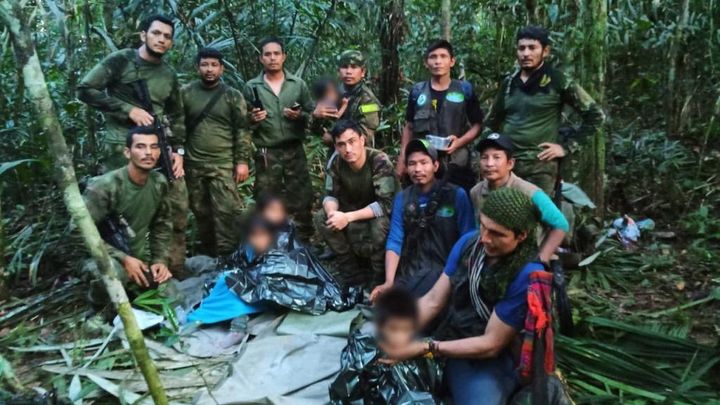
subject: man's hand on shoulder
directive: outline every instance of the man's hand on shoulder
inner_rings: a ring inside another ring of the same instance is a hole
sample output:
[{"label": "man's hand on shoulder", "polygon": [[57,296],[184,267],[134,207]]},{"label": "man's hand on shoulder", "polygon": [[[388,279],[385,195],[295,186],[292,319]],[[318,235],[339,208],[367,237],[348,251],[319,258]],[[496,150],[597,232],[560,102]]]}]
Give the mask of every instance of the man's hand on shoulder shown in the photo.
[{"label": "man's hand on shoulder", "polygon": [[138,107],[133,107],[129,112],[128,117],[138,126],[151,126],[153,123],[153,119],[152,115],[143,109]]}]

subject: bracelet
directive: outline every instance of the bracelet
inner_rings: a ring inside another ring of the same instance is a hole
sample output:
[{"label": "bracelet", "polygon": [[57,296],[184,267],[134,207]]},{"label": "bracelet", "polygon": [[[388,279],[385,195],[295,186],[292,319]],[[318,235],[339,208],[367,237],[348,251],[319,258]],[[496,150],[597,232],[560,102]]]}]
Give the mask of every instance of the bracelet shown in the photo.
[{"label": "bracelet", "polygon": [[435,358],[440,356],[439,347],[439,342],[434,340],[431,340],[430,343],[430,351]]}]

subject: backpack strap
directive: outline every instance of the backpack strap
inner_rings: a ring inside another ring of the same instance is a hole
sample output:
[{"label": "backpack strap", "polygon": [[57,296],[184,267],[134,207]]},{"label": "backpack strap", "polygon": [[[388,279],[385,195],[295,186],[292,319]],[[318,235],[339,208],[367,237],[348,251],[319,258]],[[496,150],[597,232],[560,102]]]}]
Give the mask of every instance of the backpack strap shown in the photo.
[{"label": "backpack strap", "polygon": [[186,131],[191,132],[208,116],[209,112],[226,92],[227,87],[224,83],[220,83],[221,88],[210,100],[205,106],[198,116],[187,120]]}]

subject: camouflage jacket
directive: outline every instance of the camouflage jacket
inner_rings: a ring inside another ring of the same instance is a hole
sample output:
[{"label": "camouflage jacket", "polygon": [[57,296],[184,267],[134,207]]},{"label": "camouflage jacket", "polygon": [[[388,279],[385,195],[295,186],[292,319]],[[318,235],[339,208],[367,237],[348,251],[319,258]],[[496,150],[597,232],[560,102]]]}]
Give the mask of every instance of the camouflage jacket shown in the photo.
[{"label": "camouflage jacket", "polygon": [[580,116],[582,123],[576,139],[581,140],[595,135],[604,121],[604,114],[600,107],[583,88],[567,75],[546,63],[525,82],[521,82],[519,70],[504,79],[485,123],[491,130],[509,136],[513,142],[516,157],[521,160],[535,160],[541,149],[538,145],[544,142],[558,143],[562,109],[566,105],[572,107]]}]

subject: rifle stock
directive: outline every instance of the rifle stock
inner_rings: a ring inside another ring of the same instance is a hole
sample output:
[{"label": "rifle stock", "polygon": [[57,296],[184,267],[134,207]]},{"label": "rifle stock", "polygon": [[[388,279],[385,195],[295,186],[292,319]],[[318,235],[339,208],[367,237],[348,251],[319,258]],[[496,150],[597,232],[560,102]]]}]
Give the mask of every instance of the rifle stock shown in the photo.
[{"label": "rifle stock", "polygon": [[174,175],[172,157],[173,151],[168,139],[172,135],[167,117],[163,117],[161,121],[156,113],[155,115],[146,80],[141,79],[134,82],[133,87],[142,107],[152,115],[153,119],[153,126],[155,127],[159,140],[159,144],[161,151],[158,168],[168,181],[172,182],[176,180],[176,176]]}]

